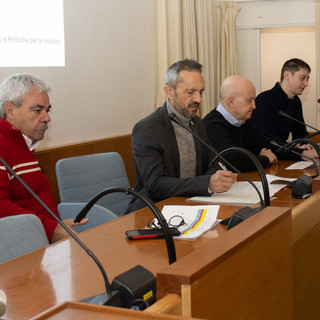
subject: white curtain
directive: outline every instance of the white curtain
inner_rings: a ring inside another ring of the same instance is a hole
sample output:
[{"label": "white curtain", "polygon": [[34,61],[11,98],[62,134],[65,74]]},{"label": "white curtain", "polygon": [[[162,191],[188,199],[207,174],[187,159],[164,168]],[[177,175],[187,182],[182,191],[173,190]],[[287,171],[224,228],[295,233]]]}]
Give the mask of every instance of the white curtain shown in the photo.
[{"label": "white curtain", "polygon": [[163,82],[165,73],[168,67],[175,62],[181,59],[188,58],[195,59],[204,65],[204,75],[206,88],[200,113],[201,118],[205,115],[217,105],[219,100],[219,88],[222,81],[225,77],[237,73],[236,19],[236,17],[240,9],[234,1],[194,0],[157,0],[158,38],[158,105],[161,105],[165,99],[165,95],[163,91]]}]

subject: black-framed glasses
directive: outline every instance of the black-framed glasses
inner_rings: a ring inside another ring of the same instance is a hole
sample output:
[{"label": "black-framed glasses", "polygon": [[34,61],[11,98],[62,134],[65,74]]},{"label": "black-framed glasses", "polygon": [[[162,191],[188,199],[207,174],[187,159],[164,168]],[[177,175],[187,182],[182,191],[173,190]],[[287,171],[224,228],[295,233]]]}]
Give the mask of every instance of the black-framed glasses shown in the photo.
[{"label": "black-framed glasses", "polygon": [[[186,224],[184,219],[182,216],[178,215],[173,215],[168,221],[168,223],[169,227],[173,227],[178,228]],[[152,218],[148,223],[148,228],[161,228],[161,226],[157,218]]]}]

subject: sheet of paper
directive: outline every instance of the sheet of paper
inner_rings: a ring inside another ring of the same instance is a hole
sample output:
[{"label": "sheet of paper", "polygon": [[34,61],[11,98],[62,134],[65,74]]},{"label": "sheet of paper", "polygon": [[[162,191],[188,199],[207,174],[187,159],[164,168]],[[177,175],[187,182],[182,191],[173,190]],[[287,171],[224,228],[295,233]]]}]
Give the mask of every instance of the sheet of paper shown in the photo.
[{"label": "sheet of paper", "polygon": [[205,205],[195,206],[165,205],[162,210],[162,214],[168,222],[173,215],[178,215],[184,218],[185,224],[178,228],[182,235],[174,238],[190,239],[194,239],[198,237],[204,233],[208,231],[220,222],[222,220],[217,220],[217,216],[219,209],[220,205]]},{"label": "sheet of paper", "polygon": [[299,169],[302,170],[309,167],[313,165],[314,164],[310,161],[298,161],[291,165],[286,168],[286,170],[295,170]]},{"label": "sheet of paper", "polygon": [[[188,199],[189,201],[204,202],[223,204],[248,205],[252,205],[260,203],[260,198],[257,192],[253,186],[249,182],[245,181],[241,181],[234,184],[231,189],[227,192],[221,193],[215,193],[210,196],[198,196],[192,197]],[[269,184],[269,193],[271,197],[280,190],[286,186],[286,184]],[[252,181],[256,186],[261,194],[263,199],[263,190],[261,181]]]},{"label": "sheet of paper", "polygon": [[296,178],[289,178],[283,177],[267,174],[266,175],[266,179],[267,177],[268,184],[276,183],[277,184],[286,184],[292,182],[296,180]]}]

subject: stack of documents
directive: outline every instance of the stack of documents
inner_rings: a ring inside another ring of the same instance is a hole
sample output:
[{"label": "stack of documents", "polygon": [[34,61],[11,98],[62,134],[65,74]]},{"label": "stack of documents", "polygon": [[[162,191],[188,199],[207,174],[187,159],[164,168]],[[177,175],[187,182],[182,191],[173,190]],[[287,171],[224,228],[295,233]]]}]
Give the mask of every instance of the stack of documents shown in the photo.
[{"label": "stack of documents", "polygon": [[181,216],[184,220],[185,224],[178,228],[182,235],[174,238],[194,239],[206,232],[218,224],[222,220],[217,220],[218,211],[220,206],[218,205],[191,206],[169,205],[165,205],[162,210],[162,213],[166,220],[169,221],[171,217],[176,215]]},{"label": "stack of documents", "polygon": [[[196,196],[188,199],[189,201],[214,203],[223,204],[246,205],[252,205],[260,203],[260,198],[257,192],[253,186],[247,181],[239,181],[241,182],[236,182],[228,192],[220,193],[214,193],[210,196]],[[278,191],[287,186],[288,183],[297,179],[295,178],[284,178],[266,174],[268,184],[270,197],[274,196]],[[252,181],[258,189],[263,198],[263,190],[261,181]]]}]

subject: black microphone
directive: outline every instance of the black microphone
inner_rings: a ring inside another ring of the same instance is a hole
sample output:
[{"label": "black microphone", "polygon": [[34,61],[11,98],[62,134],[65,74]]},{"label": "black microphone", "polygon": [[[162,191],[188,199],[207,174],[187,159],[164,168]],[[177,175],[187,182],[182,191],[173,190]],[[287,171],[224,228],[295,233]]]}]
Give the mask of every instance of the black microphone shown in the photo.
[{"label": "black microphone", "polygon": [[307,159],[312,161],[316,172],[316,176],[310,176],[303,174],[300,176],[295,181],[287,185],[293,189],[291,193],[294,198],[303,199],[308,196],[312,194],[312,182],[313,178],[317,177],[319,174],[316,162],[311,158],[304,155],[292,149],[297,143],[302,142],[306,142],[306,141],[314,146],[319,158],[319,148],[316,143],[311,140],[307,139],[298,139],[290,142],[283,146],[280,146],[276,141],[271,141],[270,143],[275,146],[280,147],[277,151],[278,152],[282,151],[287,152],[291,152],[299,155]]},{"label": "black microphone", "polygon": [[317,102],[320,103],[320,99],[318,99]]},{"label": "black microphone", "polygon": [[96,263],[100,270],[104,279],[106,289],[105,293],[100,294],[90,297],[89,300],[86,300],[87,303],[102,305],[121,306],[120,295],[119,291],[112,291],[105,271],[102,265],[95,255],[94,255],[92,251],[87,248],[84,244],[53,212],[37,195],[13,170],[0,156],[0,161],[5,167],[23,186],[41,205],[68,233],[85,251],[94,261]]},{"label": "black microphone", "polygon": [[170,113],[169,118],[174,122],[185,129],[217,156],[211,161],[210,166],[216,159],[220,159],[231,168],[245,179],[256,191],[260,199],[260,208],[253,208],[246,207],[241,209],[237,212],[233,216],[226,219],[220,223],[228,224],[228,229],[232,228],[237,224],[248,218],[252,215],[263,209],[266,206],[270,206],[270,202],[269,189],[266,177],[261,164],[257,160],[255,156],[250,152],[244,148],[229,148],[228,150],[224,150],[223,152],[230,152],[231,149],[242,152],[248,156],[257,166],[262,183],[264,194],[264,202],[263,202],[261,194],[256,185],[248,178],[236,168],[231,164],[223,157],[216,150],[197,135],[190,129],[181,122],[174,113]]},{"label": "black microphone", "polygon": [[[244,148],[238,147],[231,147],[224,150],[217,154],[211,162],[210,161],[209,168],[218,158],[225,159],[222,156],[229,153],[236,152],[240,152],[245,154],[255,165],[258,170],[259,175],[262,183],[264,194],[265,202],[265,206],[270,206],[270,199],[268,183],[267,179],[262,166],[258,159],[248,150]],[[247,178],[237,169],[235,168],[229,163],[232,169],[236,171],[243,177],[251,184],[252,181]],[[258,190],[257,187],[256,190]]]},{"label": "black microphone", "polygon": [[[316,175],[312,178],[319,176],[319,172],[315,160],[310,157],[304,155],[296,151],[289,147],[290,148],[282,148],[291,143],[289,143],[283,146],[279,145],[276,141],[270,141],[270,144],[279,148],[275,151],[278,152],[282,152],[280,151],[289,152],[289,151],[295,154],[299,155],[304,158],[307,159],[313,163],[316,173]],[[293,144],[295,146],[296,144],[297,143]]]},{"label": "black microphone", "polygon": [[290,142],[289,142],[283,145],[278,144],[276,141],[271,141],[271,145],[272,144],[275,146],[280,147],[277,150],[277,152],[286,152],[290,151],[294,148],[295,148],[298,143],[299,142],[295,140]]},{"label": "black microphone", "polygon": [[296,147],[296,145],[300,143],[301,142],[311,144],[317,153],[319,160],[320,158],[320,151],[319,147],[316,142],[308,138],[299,138],[301,139],[296,139],[281,146],[280,147],[277,151],[279,152],[283,151],[287,152],[292,150],[292,149]]},{"label": "black microphone", "polygon": [[159,222],[164,234],[164,236],[166,243],[169,260],[169,264],[170,264],[176,261],[176,255],[175,248],[172,235],[169,229],[168,224],[161,212],[149,198],[142,194],[130,188],[116,187],[108,188],[100,192],[96,195],[87,203],[76,217],[74,221],[75,223],[79,222],[83,219],[94,204],[102,197],[110,193],[121,192],[127,194],[131,194],[135,196],[144,202],[150,209]]},{"label": "black microphone", "polygon": [[[311,134],[306,136],[306,138],[310,138],[316,135],[320,134],[320,130],[319,130],[316,128],[292,117],[285,112],[281,110],[280,111],[279,109],[278,114],[288,118],[297,122],[312,129],[316,131],[317,132],[315,132]],[[318,99],[319,104],[320,103],[320,99]]]}]

